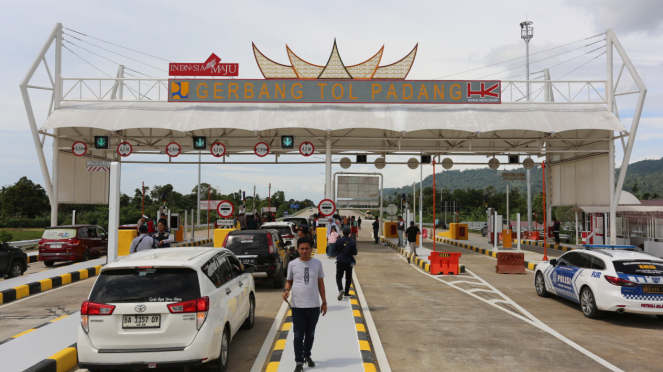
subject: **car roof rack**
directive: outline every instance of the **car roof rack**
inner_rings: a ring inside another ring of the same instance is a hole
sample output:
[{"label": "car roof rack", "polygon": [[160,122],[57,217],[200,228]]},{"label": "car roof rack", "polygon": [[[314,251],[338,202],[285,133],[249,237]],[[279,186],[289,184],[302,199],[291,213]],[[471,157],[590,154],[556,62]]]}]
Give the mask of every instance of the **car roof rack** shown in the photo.
[{"label": "car roof rack", "polygon": [[590,250],[597,249],[620,250],[634,250],[638,247],[630,245],[592,245],[585,244],[583,245],[584,249]]}]

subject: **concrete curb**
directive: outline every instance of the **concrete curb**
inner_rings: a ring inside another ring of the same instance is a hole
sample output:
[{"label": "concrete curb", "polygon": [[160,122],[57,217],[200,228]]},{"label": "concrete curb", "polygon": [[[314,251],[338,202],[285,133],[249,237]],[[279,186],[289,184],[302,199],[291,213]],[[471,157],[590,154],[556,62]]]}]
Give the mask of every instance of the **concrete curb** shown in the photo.
[{"label": "concrete curb", "polygon": [[4,344],[17,338],[24,335],[36,330],[40,328],[68,317],[75,312],[70,313],[47,322],[36,326],[32,328],[13,336],[4,340],[0,341],[0,345]]},{"label": "concrete curb", "polygon": [[65,372],[71,370],[78,365],[76,344],[74,344],[45,359],[35,364],[24,371],[25,372]]},{"label": "concrete curb", "polygon": [[79,270],[45,279],[8,289],[0,292],[0,304],[8,303],[12,301],[27,297],[31,295],[47,291],[51,289],[69,284],[98,275],[102,265],[98,265],[88,268]]},{"label": "concrete curb", "polygon": [[212,238],[208,239],[205,239],[197,241],[186,243],[179,243],[171,244],[171,247],[193,247],[211,243],[214,242]]},{"label": "concrete curb", "polygon": [[39,255],[37,254],[33,255],[28,255],[27,258],[27,263],[33,263],[38,262]]},{"label": "concrete curb", "polygon": [[[476,247],[470,244],[465,244],[452,240],[445,238],[439,237],[435,237],[436,241],[443,243],[470,250],[486,255],[493,258],[497,258],[497,252],[492,252],[494,251],[488,249]],[[524,261],[525,268],[533,271],[538,263],[534,263],[526,261]]]},{"label": "concrete curb", "polygon": [[277,372],[279,367],[283,352],[285,348],[287,336],[292,327],[292,309],[287,311],[285,320],[281,328],[271,354],[270,359],[266,368],[266,372]]},{"label": "concrete curb", "polygon": [[373,355],[372,346],[371,348],[372,343],[367,332],[366,324],[356,293],[354,285],[352,283],[350,292],[351,298],[350,302],[351,302],[360,351],[362,358],[364,372],[376,372],[377,370],[375,363],[375,359]]},{"label": "concrete curb", "polygon": [[[390,247],[398,252],[407,258],[412,258],[408,253],[408,252],[405,248],[399,247],[394,243],[390,241],[383,237],[380,237],[381,242],[385,242],[389,244]],[[426,261],[418,257],[414,257],[414,263],[425,271],[430,273],[430,264]]]}]

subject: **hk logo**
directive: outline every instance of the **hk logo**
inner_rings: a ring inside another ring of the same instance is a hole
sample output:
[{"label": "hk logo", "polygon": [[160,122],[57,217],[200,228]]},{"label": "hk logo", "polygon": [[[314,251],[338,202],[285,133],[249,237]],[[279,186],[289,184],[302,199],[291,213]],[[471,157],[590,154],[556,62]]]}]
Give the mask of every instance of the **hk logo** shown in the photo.
[{"label": "hk logo", "polygon": [[171,82],[171,99],[188,99],[189,93],[189,82]]}]

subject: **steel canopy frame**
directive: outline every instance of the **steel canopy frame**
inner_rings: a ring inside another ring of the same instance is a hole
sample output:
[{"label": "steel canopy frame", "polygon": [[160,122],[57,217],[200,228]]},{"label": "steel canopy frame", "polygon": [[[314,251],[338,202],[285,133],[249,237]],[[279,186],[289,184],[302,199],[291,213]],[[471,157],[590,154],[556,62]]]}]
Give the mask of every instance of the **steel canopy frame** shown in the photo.
[{"label": "steel canopy frame", "polygon": [[[91,143],[92,135],[109,135],[113,142],[128,141],[135,145],[135,153],[163,155],[164,140],[179,138],[186,139],[196,135],[204,135],[224,143],[228,149],[227,156],[252,155],[252,143],[258,139],[274,143],[279,136],[296,131],[299,138],[312,140],[319,149],[325,148],[325,197],[331,197],[331,179],[332,155],[369,154],[383,156],[427,153],[434,156],[445,155],[469,155],[490,156],[512,154],[547,156],[552,153],[577,153],[584,156],[610,155],[610,171],[614,171],[614,139],[621,139],[624,149],[623,164],[616,183],[611,178],[610,204],[611,216],[615,215],[618,192],[623,186],[647,90],[613,30],[606,30],[607,51],[606,80],[565,80],[525,81],[502,81],[502,105],[505,110],[521,110],[520,117],[535,123],[535,115],[543,115],[560,107],[590,107],[594,116],[596,104],[606,107],[612,121],[620,116],[614,97],[629,94],[639,93],[630,133],[626,131],[618,120],[620,128],[615,127],[614,122],[601,128],[555,132],[553,128],[546,130],[518,129],[513,126],[499,130],[483,131],[481,124],[471,131],[466,128],[442,129],[438,120],[429,121],[429,128],[411,132],[395,128],[390,130],[347,123],[341,130],[336,123],[328,128],[318,123],[310,127],[285,126],[266,130],[256,125],[254,130],[243,126],[233,127],[207,123],[205,128],[181,131],[157,127],[114,130],[73,125],[49,126],[54,117],[62,117],[61,113],[66,111],[72,116],[71,104],[83,105],[101,101],[116,104],[145,104],[157,107],[167,98],[161,91],[168,79],[125,79],[121,66],[116,78],[66,78],[62,76],[62,23],[57,23],[22,81],[20,86],[46,190],[52,207],[51,216],[53,225],[57,224],[58,195],[57,186],[59,151],[67,151],[73,141],[82,140]],[[38,129],[27,88],[52,90],[53,117],[49,106],[49,117],[42,130]],[[616,94],[616,88],[625,67],[638,85],[638,91]],[[29,85],[34,74],[42,61],[52,82],[52,87],[41,87]],[[50,177],[43,150],[45,136],[53,137],[53,177]],[[623,61],[616,83],[613,87],[613,47]],[[55,43],[55,69],[52,75],[44,56]],[[107,160],[120,160],[113,152],[96,152],[90,157]],[[399,120],[399,113],[387,107],[383,109],[373,105],[373,109],[392,116],[392,120]],[[529,81],[533,86],[531,100],[523,100],[526,95],[520,88]],[[280,155],[290,155],[285,151],[273,150],[276,164]],[[595,149],[593,145],[608,142],[608,149]],[[184,155],[198,154],[184,145]],[[548,99],[543,102],[538,98],[542,91]],[[439,110],[438,119],[444,119],[445,111]],[[131,95],[124,97],[123,90],[126,86]],[[202,162],[169,162],[171,164],[190,163],[197,164]],[[150,89],[141,89],[141,84],[146,82]],[[495,114],[500,114],[500,107],[493,107]],[[71,117],[66,117],[65,123],[75,122]],[[238,142],[236,146],[228,146],[228,141]],[[482,114],[493,117],[492,110]],[[616,235],[611,235],[611,242],[616,242]],[[557,99],[552,99],[552,93],[557,94]],[[130,86],[135,83],[139,83],[135,89]],[[134,161],[122,161],[126,163],[139,163]],[[628,137],[628,143],[624,143],[624,137]],[[616,137],[613,131],[620,132]]]}]

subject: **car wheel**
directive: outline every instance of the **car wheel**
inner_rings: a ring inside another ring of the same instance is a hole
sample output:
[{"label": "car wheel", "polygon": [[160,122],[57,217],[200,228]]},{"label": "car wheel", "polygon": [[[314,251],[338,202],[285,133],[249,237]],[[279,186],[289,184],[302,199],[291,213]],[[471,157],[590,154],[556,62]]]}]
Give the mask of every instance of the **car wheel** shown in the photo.
[{"label": "car wheel", "polygon": [[83,255],[82,261],[86,261],[90,260],[91,256],[91,252],[88,250],[86,250]]},{"label": "car wheel", "polygon": [[230,339],[229,335],[229,331],[227,327],[225,327],[221,339],[220,353],[218,358],[209,362],[205,364],[207,370],[219,371],[223,372],[227,370],[228,364],[228,351]]},{"label": "car wheel", "polygon": [[543,275],[541,272],[537,272],[536,276],[535,277],[535,287],[537,294],[541,297],[549,297],[549,293],[547,290],[545,286],[545,280]]},{"label": "car wheel", "polygon": [[22,275],[23,273],[22,267],[20,263],[16,261],[12,263],[9,273],[9,277],[12,278],[14,278]]},{"label": "car wheel", "polygon": [[54,265],[54,261],[44,261],[44,265],[50,267]]},{"label": "car wheel", "polygon": [[249,303],[250,307],[249,308],[249,313],[246,320],[245,321],[242,325],[243,330],[244,329],[252,329],[254,325],[255,319],[255,298],[253,294],[250,295]]},{"label": "car wheel", "polygon": [[584,287],[581,292],[580,299],[581,310],[585,316],[591,319],[599,319],[602,315],[602,311],[598,310],[596,306],[595,298],[592,291],[589,287]]},{"label": "car wheel", "polygon": [[273,277],[272,281],[274,288],[281,288],[284,286],[285,282],[285,278],[283,274],[277,274]]}]

